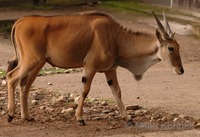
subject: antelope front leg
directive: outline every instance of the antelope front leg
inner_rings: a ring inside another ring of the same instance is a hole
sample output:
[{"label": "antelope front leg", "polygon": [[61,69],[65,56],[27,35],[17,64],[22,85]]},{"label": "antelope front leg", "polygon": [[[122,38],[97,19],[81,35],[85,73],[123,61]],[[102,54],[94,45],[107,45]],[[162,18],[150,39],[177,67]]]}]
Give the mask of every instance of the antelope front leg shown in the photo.
[{"label": "antelope front leg", "polygon": [[107,79],[108,85],[109,85],[111,89],[117,104],[122,118],[126,121],[131,121],[131,119],[128,115],[126,111],[122,101],[121,98],[121,90],[119,86],[116,73],[116,69],[111,71],[105,72],[105,74]]},{"label": "antelope front leg", "polygon": [[79,126],[83,126],[85,125],[84,118],[83,120],[82,115],[83,107],[85,99],[87,96],[89,92],[91,85],[92,80],[95,74],[95,72],[89,71],[91,72],[87,72],[87,70],[85,76],[82,77],[83,89],[83,90],[80,97],[78,105],[75,116],[76,116],[76,120]]}]

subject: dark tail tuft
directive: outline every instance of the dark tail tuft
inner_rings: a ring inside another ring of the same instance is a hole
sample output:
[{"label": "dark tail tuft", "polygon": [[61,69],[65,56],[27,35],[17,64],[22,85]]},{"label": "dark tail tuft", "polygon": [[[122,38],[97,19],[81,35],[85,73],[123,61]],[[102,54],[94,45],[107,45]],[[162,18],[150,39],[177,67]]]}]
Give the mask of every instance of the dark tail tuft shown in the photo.
[{"label": "dark tail tuft", "polygon": [[9,64],[7,69],[7,73],[14,69],[18,64],[18,60],[16,58],[15,60],[9,61],[8,64]]}]

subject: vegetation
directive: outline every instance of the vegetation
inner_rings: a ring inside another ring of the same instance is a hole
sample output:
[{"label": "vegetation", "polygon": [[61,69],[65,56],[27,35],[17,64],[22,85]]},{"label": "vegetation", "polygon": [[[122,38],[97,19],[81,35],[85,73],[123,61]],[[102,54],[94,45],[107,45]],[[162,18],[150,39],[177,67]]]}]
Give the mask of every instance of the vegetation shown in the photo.
[{"label": "vegetation", "polygon": [[1,69],[0,70],[0,78],[5,78],[6,72],[5,70]]},{"label": "vegetation", "polygon": [[174,13],[188,16],[192,16],[186,13],[183,13],[176,9],[172,9],[168,7],[161,6],[157,6],[144,3],[140,0],[105,0],[103,3],[103,7],[109,8],[117,10],[131,12],[129,13],[140,15],[152,15],[151,11],[158,12],[158,13],[162,13],[164,11],[168,13],[174,14]]}]

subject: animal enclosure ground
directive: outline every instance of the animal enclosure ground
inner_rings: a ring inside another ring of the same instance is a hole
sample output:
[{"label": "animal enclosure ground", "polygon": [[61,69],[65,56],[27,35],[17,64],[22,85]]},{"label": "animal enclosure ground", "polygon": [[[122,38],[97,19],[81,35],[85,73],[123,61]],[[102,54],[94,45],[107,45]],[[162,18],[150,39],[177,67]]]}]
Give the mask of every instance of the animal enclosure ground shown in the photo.
[{"label": "animal enclosure ground", "polygon": [[[94,79],[89,96],[100,100],[93,103],[89,102],[85,104],[84,112],[84,116],[86,119],[86,126],[82,127],[77,126],[75,121],[73,109],[70,113],[66,113],[64,109],[77,107],[74,101],[69,102],[68,98],[61,101],[54,101],[63,95],[74,94],[75,96],[79,94],[82,85],[80,81],[82,74],[81,72],[69,74],[57,74],[38,77],[33,85],[35,87],[30,94],[30,114],[36,118],[36,121],[32,122],[24,122],[20,120],[20,104],[17,104],[17,107],[16,117],[12,123],[7,123],[6,118],[7,108],[7,90],[6,86],[0,86],[0,137],[24,137],[28,136],[32,137],[36,136],[41,137],[45,136],[52,137],[58,136],[61,137],[79,137],[86,136],[90,137],[99,136],[118,136],[122,137],[133,136],[161,136],[165,137],[165,134],[174,135],[187,135],[194,136],[200,134],[199,130],[189,130],[194,128],[195,122],[199,122],[200,108],[200,91],[199,93],[200,86],[199,82],[200,78],[200,41],[190,36],[181,36],[177,35],[177,39],[181,47],[181,53],[185,74],[181,76],[174,75],[171,70],[162,63],[155,66],[148,70],[141,82],[136,82],[128,71],[120,68],[118,71],[119,82],[121,86],[123,102],[127,105],[137,104],[143,107],[135,110],[129,110],[129,113],[137,123],[147,123],[143,129],[140,125],[140,129],[130,123],[126,123],[118,117],[119,115],[115,104],[113,104],[113,97],[109,88],[107,85],[103,74],[97,74]],[[126,13],[122,13],[106,10],[111,14],[121,23],[125,26],[134,30],[146,31],[147,29],[153,33],[155,29],[151,26],[154,22],[153,18],[136,17]],[[14,55],[9,40],[0,39],[0,68],[6,69],[7,61]],[[27,15],[27,11],[1,11],[0,18],[13,18],[25,15]],[[164,121],[172,125],[172,123],[183,123],[187,127],[178,129],[159,128]],[[77,9],[71,9],[63,11],[49,12],[33,11],[33,14],[51,15],[67,13],[77,12]],[[102,105],[103,100],[111,101],[111,104]],[[89,8],[81,7],[80,10],[86,10]],[[37,95],[37,102],[32,102]],[[89,9],[92,10],[98,10],[94,7]],[[17,91],[17,103],[19,102]],[[52,91],[59,91],[59,93],[51,92]],[[163,130],[171,131],[166,133]],[[156,128],[151,128],[152,124]],[[151,125],[148,124],[151,120]],[[50,81],[52,85],[48,84]],[[30,10],[28,14],[31,14]]]}]

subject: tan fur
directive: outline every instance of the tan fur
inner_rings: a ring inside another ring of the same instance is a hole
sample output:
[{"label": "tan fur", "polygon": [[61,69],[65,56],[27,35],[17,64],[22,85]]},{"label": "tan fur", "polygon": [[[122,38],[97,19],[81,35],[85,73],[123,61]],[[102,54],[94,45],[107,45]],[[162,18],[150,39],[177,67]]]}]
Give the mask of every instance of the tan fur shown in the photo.
[{"label": "tan fur", "polygon": [[[82,111],[85,98],[89,92],[92,80],[96,72],[104,72],[108,81],[112,80],[114,84],[110,86],[117,103],[122,116],[126,120],[130,120],[124,108],[124,106],[121,100],[121,91],[117,80],[116,69],[119,66],[124,67],[134,74],[136,79],[141,79],[142,74],[150,67],[161,60],[167,60],[171,63],[173,67],[177,68],[177,72],[180,73],[180,68],[182,68],[179,52],[179,48],[178,44],[171,44],[167,40],[163,40],[163,42],[159,42],[156,36],[146,33],[141,33],[128,30],[124,28],[111,17],[105,13],[97,12],[85,12],[79,14],[60,16],[45,17],[43,16],[30,16],[24,17],[15,22],[12,31],[12,40],[16,53],[14,60],[19,62],[17,66],[11,66],[11,68],[7,74],[8,86],[8,99],[9,121],[11,121],[15,111],[15,104],[14,93],[15,87],[19,82],[21,89],[20,93],[21,109],[21,117],[27,120],[32,120],[32,117],[28,113],[28,107],[27,100],[30,87],[37,75],[37,74],[46,62],[58,67],[69,68],[84,67],[84,78],[83,89],[76,113],[76,117],[77,121],[83,121],[82,116]],[[173,46],[175,51],[175,57],[168,53],[167,46]]]}]

